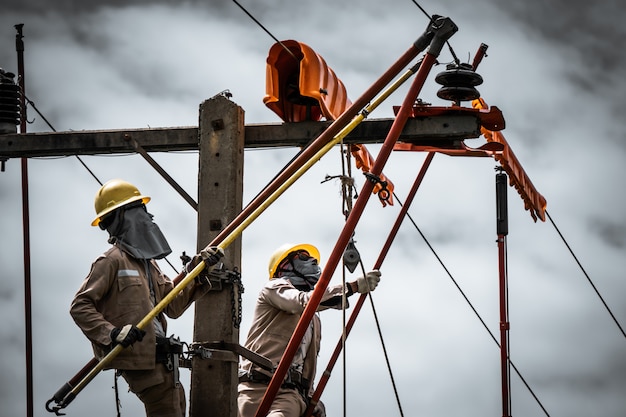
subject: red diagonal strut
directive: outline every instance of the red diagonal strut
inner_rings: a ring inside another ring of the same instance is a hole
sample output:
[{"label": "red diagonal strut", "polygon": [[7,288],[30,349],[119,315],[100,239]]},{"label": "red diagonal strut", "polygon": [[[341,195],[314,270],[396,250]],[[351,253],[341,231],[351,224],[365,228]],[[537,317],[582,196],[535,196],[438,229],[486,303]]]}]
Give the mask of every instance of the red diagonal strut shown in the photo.
[{"label": "red diagonal strut", "polygon": [[[403,221],[430,164],[434,156],[435,152],[429,152],[415,181],[410,191],[404,204],[401,209],[375,264],[373,269],[380,269],[384,260]],[[319,401],[329,379],[333,368],[343,348],[343,337],[340,337],[327,366],[318,383],[305,413],[303,417],[309,417]],[[365,301],[367,294],[362,294],[355,305],[346,325],[345,332],[345,337],[347,338]]]},{"label": "red diagonal strut", "polygon": [[[301,317],[273,376],[260,405],[254,417],[265,417],[289,368],[295,354],[302,340],[304,334],[318,307],[322,297],[349,241],[374,187],[374,182],[366,181],[347,219],[343,229],[330,256],[310,299]],[[453,22],[448,18],[438,17],[431,22],[427,31],[432,40],[429,49],[422,61],[421,65],[383,144],[371,172],[375,176],[379,176],[387,160],[411,113],[412,108],[438,55],[446,41],[457,29]]]}]

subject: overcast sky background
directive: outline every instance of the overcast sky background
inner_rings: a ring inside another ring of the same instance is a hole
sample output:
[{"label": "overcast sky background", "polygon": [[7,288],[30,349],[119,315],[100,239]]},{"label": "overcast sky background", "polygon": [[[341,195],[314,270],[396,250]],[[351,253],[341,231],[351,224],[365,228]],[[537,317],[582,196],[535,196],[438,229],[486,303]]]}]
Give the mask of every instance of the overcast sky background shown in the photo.
[{"label": "overcast sky background", "polygon": [[[624,190],[626,143],[623,99],[626,95],[624,7],[616,1],[499,2],[490,0],[467,2],[449,0],[420,2],[429,13],[449,16],[460,28],[450,41],[460,61],[470,62],[482,42],[490,47],[478,71],[485,79],[479,89],[486,102],[503,110],[507,126],[503,133],[537,188],[547,199],[549,213],[619,321],[626,326],[625,283],[626,201]],[[228,88],[245,113],[246,123],[271,123],[280,121],[262,102],[265,91],[265,58],[274,41],[232,2],[4,0],[0,23],[0,68],[17,73],[14,24],[24,23],[26,94],[58,131],[197,126],[199,103]],[[534,223],[514,189],[509,187],[508,260],[511,358],[550,415],[623,417],[626,409],[626,341],[549,221]],[[413,226],[406,220],[384,263],[382,281],[373,298],[405,416],[463,415],[470,417],[501,415],[499,349]],[[69,304],[94,259],[108,247],[106,233],[90,226],[97,183],[75,157],[29,159],[35,415],[45,416],[44,403],[92,357],[90,345],[68,315]],[[494,159],[435,156],[409,213],[498,340],[498,271],[495,220]],[[427,20],[411,0],[320,1],[240,2],[278,38],[302,41],[321,54],[342,80],[354,101],[423,33]],[[317,244],[326,260],[343,226],[339,184],[323,177],[341,174],[340,153],[330,152],[244,232],[242,272],[245,288],[241,341],[245,340],[257,294],[266,279],[267,261],[273,249],[286,241]],[[0,416],[26,414],[20,161],[12,158],[0,176],[0,313],[4,319],[0,330]],[[132,182],[153,199],[148,208],[168,238],[174,253],[168,258],[177,266],[181,251],[194,252],[196,239],[196,213],[141,157],[131,155],[80,157],[102,181],[118,177]],[[347,415],[386,416],[399,415],[371,310],[367,302],[347,343]],[[401,206],[383,207],[372,197],[354,236],[367,269],[373,265]],[[249,202],[298,149],[245,151],[244,204]],[[65,411],[70,416],[115,416],[112,372],[98,374]],[[426,155],[419,153],[392,153],[384,172],[395,184],[397,196],[403,201]],[[197,196],[197,152],[152,155],[192,196]],[[546,415],[513,371],[512,378],[512,414],[526,417]],[[325,312],[319,376],[341,333],[341,312]],[[339,361],[322,398],[330,416],[342,415],[342,367]],[[191,343],[194,317],[192,308],[180,320],[170,320],[170,331]],[[142,415],[142,406],[121,381],[123,416]],[[419,97],[435,105],[448,105],[436,96],[435,74],[445,67],[435,67]],[[369,117],[393,117],[392,105],[401,105],[408,83]],[[51,131],[41,118],[29,107],[29,132]],[[485,140],[473,138],[465,143],[478,148]],[[451,54],[444,49],[439,62],[451,62]],[[354,170],[358,189],[363,185],[362,175]],[[176,275],[166,263],[160,265],[172,277]],[[189,371],[181,370],[188,391]]]}]

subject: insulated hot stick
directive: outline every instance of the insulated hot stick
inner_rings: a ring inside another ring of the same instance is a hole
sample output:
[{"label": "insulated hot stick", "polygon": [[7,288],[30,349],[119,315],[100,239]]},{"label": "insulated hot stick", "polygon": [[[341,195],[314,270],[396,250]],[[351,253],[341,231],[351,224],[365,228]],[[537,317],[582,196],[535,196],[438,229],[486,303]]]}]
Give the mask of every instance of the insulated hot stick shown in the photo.
[{"label": "insulated hot stick", "polygon": [[[345,329],[345,335],[341,336],[318,383],[303,417],[310,417],[319,401],[341,352],[344,346],[345,340],[349,335],[359,313],[367,297],[367,294],[362,294],[357,301],[347,322]],[[372,269],[380,269],[386,256],[411,205],[418,189],[434,156],[435,152],[429,152],[415,181],[407,196],[405,202],[400,211],[375,264]],[[472,68],[475,70],[481,61],[483,56],[486,56],[487,45],[483,43],[477,52]]]},{"label": "insulated hot stick", "polygon": [[[343,253],[344,249],[350,240],[359,219],[371,194],[374,185],[372,181],[367,181],[364,185],[350,214],[334,248],[306,306],[266,391],[254,417],[262,417],[266,415],[274,399],[314,314],[319,306],[323,293],[326,289]],[[444,44],[458,29],[454,23],[448,18],[435,16],[421,39],[421,43],[430,42],[430,47],[423,60],[407,95],[381,148],[371,173],[375,176],[379,176],[411,112],[412,107],[422,87]]]},{"label": "insulated hot stick", "polygon": [[[223,249],[230,245],[252,222],[300,176],[352,130],[367,116],[363,113],[355,118],[358,112],[362,109],[405,67],[421,52],[426,48],[433,38],[434,32],[429,28],[379,79],[315,140],[240,213],[207,247],[217,246]],[[46,409],[58,415],[64,415],[59,411],[69,405],[73,400],[98,373],[120,353],[123,347],[118,344],[112,351],[99,361],[85,375],[86,366],[71,381],[76,381],[78,376],[84,374],[80,381],[67,392],[72,384],[66,383],[46,404]],[[174,289],[136,326],[141,329],[148,325],[204,268],[204,263],[200,263],[175,285]],[[400,86],[413,73],[406,73],[403,77],[386,90],[376,102],[374,108]]]}]

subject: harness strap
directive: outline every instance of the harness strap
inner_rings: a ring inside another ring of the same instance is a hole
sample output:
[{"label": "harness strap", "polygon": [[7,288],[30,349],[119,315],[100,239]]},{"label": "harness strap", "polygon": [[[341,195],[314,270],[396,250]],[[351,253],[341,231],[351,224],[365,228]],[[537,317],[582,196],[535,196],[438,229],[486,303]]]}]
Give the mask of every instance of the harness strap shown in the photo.
[{"label": "harness strap", "polygon": [[[297,390],[306,396],[306,394],[311,386],[309,380],[303,377],[300,372],[290,369],[287,374],[287,378],[280,387],[282,388],[293,389]],[[271,380],[271,376],[256,370],[251,370],[251,371],[239,377],[239,382],[249,382],[265,384],[267,385]]]}]

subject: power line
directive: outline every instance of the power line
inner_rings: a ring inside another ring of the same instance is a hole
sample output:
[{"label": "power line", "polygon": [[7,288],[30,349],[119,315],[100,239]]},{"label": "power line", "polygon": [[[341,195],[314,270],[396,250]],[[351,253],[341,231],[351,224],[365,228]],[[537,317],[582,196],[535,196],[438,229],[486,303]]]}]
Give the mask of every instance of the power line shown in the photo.
[{"label": "power line", "polygon": [[[430,21],[433,22],[434,20],[430,14],[415,0],[411,0]],[[449,41],[446,40],[446,43],[453,58],[454,62],[458,64],[460,61],[456,55]]]},{"label": "power line", "polygon": [[[409,213],[406,214],[406,215],[440,264],[469,306],[498,347],[500,349],[500,344],[485,322],[471,302],[460,286],[441,259],[419,227],[417,225]],[[507,356],[510,364],[520,379],[547,417],[549,417],[549,414],[539,399],[519,371],[508,355]],[[395,199],[402,207],[402,202],[398,199],[397,195],[393,193]]]},{"label": "power line", "polygon": [[300,61],[293,53],[290,49],[289,49],[280,41],[267,29],[250,13],[239,3],[235,0],[232,1],[245,12],[258,26],[262,29],[273,39],[279,44],[298,62]]},{"label": "power line", "polygon": [[[47,119],[39,110],[35,105],[35,103],[29,99],[24,95],[26,101],[37,113],[45,122],[48,126],[53,132],[58,132]],[[99,184],[101,186],[104,184],[78,155],[74,155],[75,157],[89,173]],[[177,273],[179,272],[170,261],[166,258],[163,258],[168,265]]]},{"label": "power line", "polygon": [[610,315],[611,317],[618,327],[623,336],[626,338],[626,334],[624,330],[604,299],[600,293],[576,256],[556,225],[549,213],[546,210],[546,215],[559,235],[572,256],[585,276],[595,292]]},{"label": "power line", "polygon": [[[57,131],[42,113],[38,109],[35,105],[35,103],[25,96],[27,102],[37,113],[40,116],[53,132],[57,132]],[[78,155],[74,155],[83,166],[99,184],[101,186],[104,184],[100,180]]]}]

